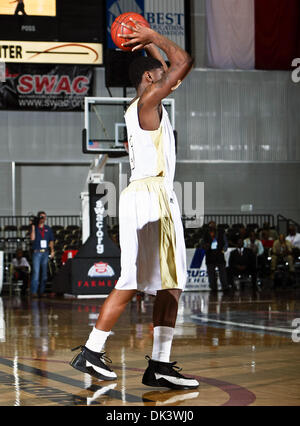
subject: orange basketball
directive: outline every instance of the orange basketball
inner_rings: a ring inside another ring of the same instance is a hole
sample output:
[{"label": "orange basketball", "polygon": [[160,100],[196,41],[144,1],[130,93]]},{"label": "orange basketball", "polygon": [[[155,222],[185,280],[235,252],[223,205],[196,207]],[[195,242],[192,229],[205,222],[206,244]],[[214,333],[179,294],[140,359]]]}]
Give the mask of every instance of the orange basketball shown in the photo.
[{"label": "orange basketball", "polygon": [[128,47],[123,47],[122,44],[131,40],[123,38],[118,36],[118,34],[129,34],[133,32],[126,27],[122,26],[122,23],[127,24],[134,27],[134,23],[129,19],[131,18],[138,22],[141,25],[150,28],[150,25],[146,19],[141,15],[137,13],[132,12],[128,12],[118,16],[113,23],[111,27],[111,36],[113,41],[117,47],[125,51],[131,51],[134,46]]}]

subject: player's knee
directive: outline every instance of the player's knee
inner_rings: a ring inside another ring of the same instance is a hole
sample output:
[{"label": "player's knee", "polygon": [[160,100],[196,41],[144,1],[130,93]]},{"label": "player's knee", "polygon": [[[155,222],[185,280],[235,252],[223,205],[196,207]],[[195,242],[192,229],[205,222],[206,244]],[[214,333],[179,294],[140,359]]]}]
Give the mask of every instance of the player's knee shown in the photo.
[{"label": "player's knee", "polygon": [[154,305],[153,314],[153,319],[154,327],[162,326],[174,328],[176,323],[178,308],[178,304],[180,296],[182,291],[177,289],[168,289],[166,290],[162,290],[157,293],[156,300]]}]

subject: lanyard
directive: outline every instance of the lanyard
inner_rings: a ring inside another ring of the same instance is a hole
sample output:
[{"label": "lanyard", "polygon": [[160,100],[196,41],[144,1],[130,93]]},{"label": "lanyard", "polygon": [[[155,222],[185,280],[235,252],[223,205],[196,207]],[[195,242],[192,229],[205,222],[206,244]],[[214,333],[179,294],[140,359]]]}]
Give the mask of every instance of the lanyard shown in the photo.
[{"label": "lanyard", "polygon": [[42,239],[44,239],[45,235],[45,227],[41,228],[43,229],[42,232],[40,227],[38,227],[38,229],[41,235]]}]

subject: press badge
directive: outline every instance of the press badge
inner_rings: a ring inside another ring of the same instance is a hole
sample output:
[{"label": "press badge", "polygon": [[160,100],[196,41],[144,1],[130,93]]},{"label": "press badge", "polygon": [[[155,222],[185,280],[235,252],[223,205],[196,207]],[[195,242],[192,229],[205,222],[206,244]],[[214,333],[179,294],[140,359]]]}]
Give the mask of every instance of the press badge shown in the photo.
[{"label": "press badge", "polygon": [[213,250],[217,250],[218,244],[219,243],[215,240],[214,240],[211,245],[211,249]]},{"label": "press badge", "polygon": [[47,247],[47,240],[42,240],[41,239],[40,244],[41,249],[46,249]]}]

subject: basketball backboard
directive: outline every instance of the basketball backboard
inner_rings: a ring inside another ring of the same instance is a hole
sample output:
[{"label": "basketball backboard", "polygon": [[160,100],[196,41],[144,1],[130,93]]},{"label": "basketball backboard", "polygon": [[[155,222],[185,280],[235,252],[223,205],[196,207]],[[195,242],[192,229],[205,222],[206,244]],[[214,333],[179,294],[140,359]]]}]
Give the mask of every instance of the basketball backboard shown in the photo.
[{"label": "basketball backboard", "polygon": [[[86,97],[85,104],[83,138],[83,153],[88,154],[106,154],[110,157],[120,157],[128,155],[124,145],[127,141],[127,135],[124,114],[133,98],[109,97]],[[175,129],[175,99],[164,99],[163,104],[168,112],[173,129]]]}]

